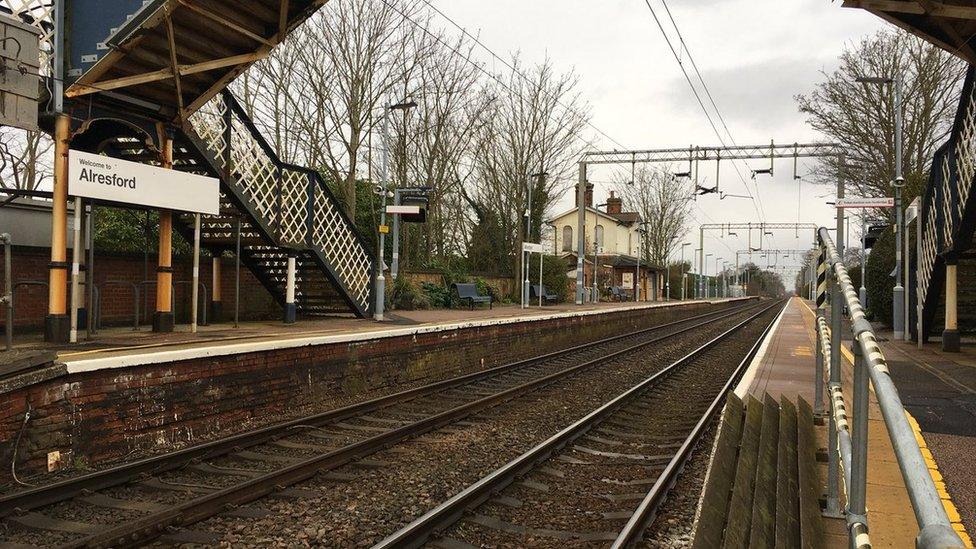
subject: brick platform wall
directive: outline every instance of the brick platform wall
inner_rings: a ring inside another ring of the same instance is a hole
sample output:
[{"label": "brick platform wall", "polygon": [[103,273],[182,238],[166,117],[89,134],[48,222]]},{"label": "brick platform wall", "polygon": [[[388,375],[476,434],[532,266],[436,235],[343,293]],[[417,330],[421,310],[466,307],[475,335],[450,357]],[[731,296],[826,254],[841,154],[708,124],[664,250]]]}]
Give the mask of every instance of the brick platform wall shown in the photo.
[{"label": "brick platform wall", "polygon": [[[101,292],[102,326],[132,325],[134,306],[132,283],[140,285],[140,323],[149,325],[155,306],[155,285],[140,284],[143,280],[147,280],[144,259],[141,254],[95,254],[95,282]],[[32,331],[42,329],[47,310],[48,290],[46,286],[28,285],[15,289],[15,329]],[[241,268],[241,318],[247,320],[279,318],[282,310],[271,296],[245,266]],[[15,247],[12,259],[12,279],[15,284],[25,281],[48,281],[49,250],[35,248]],[[174,257],[175,302],[178,322],[189,322],[191,287],[187,282],[192,281],[192,257]],[[234,275],[235,263],[233,258],[222,258],[223,307],[225,316],[232,316],[234,307]],[[206,286],[208,297],[212,297],[211,257],[201,257],[200,280]],[[149,255],[148,280],[155,280],[155,256]],[[0,332],[6,321],[5,315],[0,315]],[[126,283],[126,285],[107,283],[109,281]],[[0,285],[3,276],[0,271]]]},{"label": "brick platform wall", "polygon": [[[45,471],[48,453],[57,450],[66,464],[93,464],[119,458],[138,450],[160,450],[195,442],[214,433],[229,434],[253,423],[279,419],[302,402],[327,404],[334,399],[417,381],[431,381],[573,346],[727,305],[692,304],[679,306],[475,327],[345,343],[301,347],[181,361],[172,363],[65,375],[0,395],[0,463],[10,464],[12,448],[29,405],[33,413],[18,448],[18,472]],[[3,467],[0,479],[10,474],[8,465]]]}]

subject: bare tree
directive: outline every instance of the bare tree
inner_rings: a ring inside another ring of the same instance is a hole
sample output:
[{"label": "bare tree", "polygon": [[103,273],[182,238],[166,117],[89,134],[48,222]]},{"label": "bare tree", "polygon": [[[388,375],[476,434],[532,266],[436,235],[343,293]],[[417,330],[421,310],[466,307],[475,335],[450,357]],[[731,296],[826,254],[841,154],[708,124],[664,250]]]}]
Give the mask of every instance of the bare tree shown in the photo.
[{"label": "bare tree", "polygon": [[[516,57],[511,64],[515,69],[489,86],[489,92],[495,99],[487,110],[477,136],[471,156],[475,166],[474,180],[465,191],[466,200],[479,212],[479,222],[493,228],[495,234],[482,238],[493,238],[508,257],[483,257],[475,260],[488,261],[496,268],[506,264],[515,266],[524,236],[524,216],[530,187],[532,192],[531,233],[540,236],[544,214],[569,186],[573,168],[583,146],[582,135],[588,120],[589,105],[578,94],[578,78],[573,74],[557,74],[551,63],[546,62],[527,71]],[[530,177],[544,172],[546,177]]]},{"label": "bare tree", "polygon": [[640,214],[646,230],[643,245],[642,256],[659,265],[666,265],[685,231],[691,208],[689,191],[667,169],[653,169],[642,165],[634,171],[633,179],[616,183],[627,208]]},{"label": "bare tree", "polygon": [[337,0],[331,3],[307,24],[307,41],[298,48],[305,85],[301,97],[292,96],[293,100],[306,114],[301,118],[312,165],[321,167],[336,183],[348,214],[355,220],[356,206],[356,185],[365,145],[373,125],[379,118],[385,101],[396,101],[404,97],[412,72],[429,54],[433,39],[423,31],[429,16],[416,0]]},{"label": "bare tree", "polygon": [[8,189],[27,190],[37,190],[45,180],[53,177],[51,161],[53,146],[53,142],[47,135],[40,132],[26,131],[10,127],[0,127],[0,187]]},{"label": "bare tree", "polygon": [[[885,30],[864,38],[842,54],[839,68],[825,78],[810,95],[796,95],[799,110],[806,115],[810,125],[844,147],[850,163],[862,167],[848,181],[863,196],[884,196],[890,194],[890,180],[894,171],[894,130],[895,108],[892,86],[855,82],[858,77],[902,77],[904,81],[904,168],[908,182],[918,188],[927,172],[935,151],[947,137],[956,110],[965,64],[956,57],[921,39],[901,31]],[[825,180],[834,177],[836,166],[823,165]]]}]

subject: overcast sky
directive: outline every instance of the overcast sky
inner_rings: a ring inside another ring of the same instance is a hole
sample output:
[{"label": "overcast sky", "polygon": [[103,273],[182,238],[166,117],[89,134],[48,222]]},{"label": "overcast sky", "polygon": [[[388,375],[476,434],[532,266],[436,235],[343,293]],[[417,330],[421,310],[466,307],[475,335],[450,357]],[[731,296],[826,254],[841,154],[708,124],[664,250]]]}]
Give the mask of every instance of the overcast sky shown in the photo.
[{"label": "overcast sky", "polygon": [[[697,103],[644,0],[496,0],[487,4],[482,0],[431,0],[439,9],[473,33],[480,33],[481,42],[499,54],[520,51],[525,62],[540,62],[548,57],[561,71],[574,71],[579,76],[584,97],[592,104],[592,123],[629,149],[717,145],[718,140]],[[824,139],[809,128],[796,108],[795,95],[809,92],[822,78],[822,71],[831,72],[846,45],[887,25],[865,11],[842,8],[830,0],[670,0],[667,5],[738,145],[770,142],[789,143]],[[833,198],[832,189],[793,182],[792,160],[777,162],[775,179],[759,175],[758,190],[766,222],[810,222],[833,225],[833,210],[823,203]],[[722,201],[712,195],[696,202],[692,233],[684,241],[694,241],[685,258],[696,245],[699,223],[758,222],[760,218],[751,200],[729,198]],[[748,248],[744,232],[738,242],[736,237],[706,238],[705,251],[735,262],[734,251]],[[731,193],[746,194],[743,184],[729,163],[723,163],[721,187]],[[812,241],[812,233],[797,239],[792,232],[777,234],[774,244],[779,248],[808,248]],[[614,173],[604,170],[589,174],[596,183],[596,200],[603,201]],[[650,0],[674,42],[678,42],[660,0]],[[714,163],[701,169],[710,186],[714,180]],[[619,146],[593,132],[599,146],[612,149]],[[482,51],[479,57],[492,68],[490,55]],[[559,207],[571,207],[573,199],[567,195]],[[754,167],[768,167],[768,162],[752,161]],[[745,164],[738,166],[751,185]],[[709,260],[706,273],[714,273],[714,262]],[[798,198],[802,195],[803,206],[798,218]],[[788,289],[794,275],[784,276]],[[780,258],[778,264],[799,263]],[[801,175],[810,171],[801,164]]]}]

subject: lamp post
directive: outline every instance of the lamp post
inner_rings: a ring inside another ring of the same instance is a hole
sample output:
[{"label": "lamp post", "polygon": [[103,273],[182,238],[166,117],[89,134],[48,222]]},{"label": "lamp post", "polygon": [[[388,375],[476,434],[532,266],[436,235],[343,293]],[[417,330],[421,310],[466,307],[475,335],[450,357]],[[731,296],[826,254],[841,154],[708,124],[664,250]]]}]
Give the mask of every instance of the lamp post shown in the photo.
[{"label": "lamp post", "polygon": [[902,199],[902,189],[905,185],[902,169],[902,150],[903,130],[902,109],[903,81],[901,75],[894,77],[860,77],[855,80],[861,83],[883,85],[892,84],[894,88],[895,132],[895,156],[894,179],[892,183],[894,190],[896,236],[895,241],[895,268],[894,272],[895,282],[892,299],[893,307],[893,336],[896,340],[903,339],[905,330],[904,313],[905,288],[902,284],[902,242],[904,231],[901,203]]},{"label": "lamp post", "polygon": [[385,291],[384,264],[386,217],[386,205],[389,192],[388,187],[389,152],[388,125],[389,113],[398,110],[405,110],[417,106],[413,100],[385,106],[382,121],[382,133],[383,145],[381,182],[378,191],[381,196],[381,216],[379,232],[376,274],[375,283],[375,291],[374,319],[378,321],[384,320]]},{"label": "lamp post", "polygon": [[682,285],[681,292],[681,299],[683,302],[686,298],[686,276],[684,258],[684,251],[685,247],[691,245],[691,242],[686,242],[681,245],[681,281]]},{"label": "lamp post", "polygon": [[[400,229],[401,220],[399,215],[394,215],[392,230],[393,248],[391,270],[391,276],[395,281],[399,272]],[[404,127],[406,127],[406,114],[408,110],[417,106],[416,101],[408,100],[389,107],[389,111],[399,110],[404,112]],[[402,147],[404,158],[404,164],[406,161],[406,128],[402,137]],[[399,189],[394,189],[394,205],[400,206],[400,194]],[[404,177],[406,177],[406,170],[404,169]],[[383,147],[387,147],[386,142]],[[394,187],[399,186],[395,184]]]},{"label": "lamp post", "polygon": [[719,287],[717,278],[719,274],[719,262],[724,258],[720,257],[716,257],[715,260],[715,264],[716,278],[715,282],[716,286],[715,291],[715,298],[719,297],[718,295],[719,291]]},{"label": "lamp post", "polygon": [[859,299],[862,307],[867,309],[867,297],[865,283],[865,266],[867,258],[866,247],[866,219],[862,211],[861,244],[861,281],[859,291]]},{"label": "lamp post", "polygon": [[638,228],[638,241],[637,264],[634,286],[634,301],[636,302],[640,301],[640,265],[643,246],[643,239],[647,232],[646,228],[645,228],[648,222],[642,222]]},{"label": "lamp post", "polygon": [[705,300],[709,298],[709,282],[706,275],[706,271],[707,259],[714,255],[711,253],[707,253],[709,254],[704,254],[704,258],[702,262],[703,267],[701,275],[702,281],[702,296]]}]

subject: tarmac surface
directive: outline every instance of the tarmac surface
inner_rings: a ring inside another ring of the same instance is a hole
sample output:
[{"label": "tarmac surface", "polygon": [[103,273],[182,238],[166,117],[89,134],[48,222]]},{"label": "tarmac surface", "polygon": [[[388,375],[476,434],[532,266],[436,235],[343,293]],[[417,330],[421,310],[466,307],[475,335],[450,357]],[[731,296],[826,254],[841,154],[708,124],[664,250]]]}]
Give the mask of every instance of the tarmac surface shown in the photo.
[{"label": "tarmac surface", "polygon": [[[917,421],[963,523],[969,533],[976,532],[976,429],[976,344],[964,345],[961,354],[943,353],[937,344],[928,344],[920,351],[914,343],[888,340],[882,342],[882,348],[889,363],[889,368],[905,406]],[[891,333],[878,335],[890,339]]]}]

